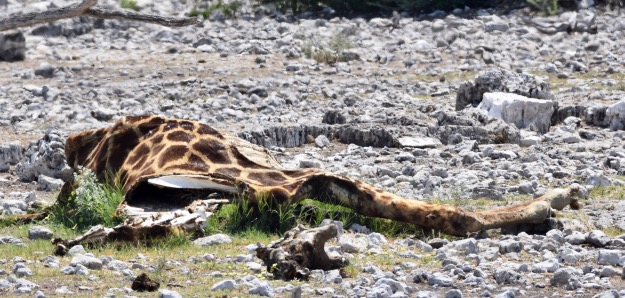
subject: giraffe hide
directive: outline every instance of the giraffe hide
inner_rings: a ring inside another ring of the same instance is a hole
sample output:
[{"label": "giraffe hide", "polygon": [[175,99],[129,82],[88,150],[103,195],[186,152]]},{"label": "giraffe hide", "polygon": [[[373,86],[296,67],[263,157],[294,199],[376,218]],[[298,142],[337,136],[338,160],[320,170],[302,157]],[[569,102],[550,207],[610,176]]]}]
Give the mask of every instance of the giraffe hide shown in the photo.
[{"label": "giraffe hide", "polygon": [[[428,230],[438,230],[448,234],[464,236],[470,232],[524,223],[541,223],[551,215],[553,209],[561,209],[568,205],[577,206],[576,196],[584,193],[580,185],[573,185],[565,189],[556,189],[544,196],[521,204],[497,209],[471,212],[456,207],[403,198],[353,179],[318,169],[286,170],[266,149],[229,135],[220,133],[206,124],[188,120],[168,119],[156,116],[125,117],[111,127],[87,131],[68,137],[65,148],[67,162],[74,169],[86,168],[91,170],[102,180],[108,173],[115,173],[123,185],[125,199],[118,208],[119,212],[131,217],[141,215],[140,219],[132,221],[130,225],[144,227],[155,225],[171,226],[171,221],[176,219],[188,228],[198,228],[214,208],[216,199],[225,199],[237,196],[256,204],[260,198],[267,198],[276,203],[294,203],[305,198],[311,198],[348,207],[363,215],[384,218],[414,224]],[[56,203],[63,203],[68,192],[63,190]]]}]

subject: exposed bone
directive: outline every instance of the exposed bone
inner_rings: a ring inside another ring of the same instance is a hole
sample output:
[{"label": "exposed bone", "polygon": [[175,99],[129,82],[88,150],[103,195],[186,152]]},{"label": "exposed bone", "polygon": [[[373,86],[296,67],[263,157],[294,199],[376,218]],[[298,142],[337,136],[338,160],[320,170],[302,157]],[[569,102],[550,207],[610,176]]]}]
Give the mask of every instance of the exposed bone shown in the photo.
[{"label": "exposed bone", "polygon": [[202,234],[207,219],[222,203],[229,203],[229,200],[212,200],[199,200],[191,204],[192,212],[182,209],[173,210],[166,212],[147,212],[140,208],[128,206],[123,207],[123,211],[128,218],[125,222],[113,228],[108,228],[101,225],[94,226],[88,231],[82,235],[71,240],[65,240],[58,238],[52,241],[56,247],[55,254],[64,255],[68,249],[78,244],[89,245],[100,243],[117,242],[124,243],[137,243],[141,241],[149,242],[156,239],[171,235],[194,233]]},{"label": "exposed bone", "polygon": [[191,189],[208,189],[225,192],[234,193],[238,192],[238,188],[227,185],[217,183],[213,180],[208,180],[205,176],[197,175],[171,175],[167,176],[164,176],[148,179],[148,183],[154,185],[170,188]]},{"label": "exposed bone", "polygon": [[345,266],[349,263],[344,257],[332,257],[328,256],[324,249],[325,243],[330,239],[337,236],[337,227],[333,224],[311,229],[306,229],[301,224],[286,233],[283,238],[265,247],[261,245],[256,249],[256,255],[265,263],[268,272],[272,272],[275,277],[285,280],[290,280],[294,279],[307,280],[310,275],[310,270],[318,269],[327,270],[337,269]]},{"label": "exposed bone", "polygon": [[11,17],[0,21],[0,31],[4,31],[44,23],[50,22],[62,19],[75,17],[83,15],[88,15],[96,18],[107,19],[124,19],[145,22],[154,23],[165,26],[174,27],[187,26],[199,23],[199,19],[192,17],[167,17],[152,15],[148,15],[126,10],[110,10],[94,7],[99,0],[83,0],[82,2],[65,7],[49,10],[42,12],[36,12],[12,16]]}]

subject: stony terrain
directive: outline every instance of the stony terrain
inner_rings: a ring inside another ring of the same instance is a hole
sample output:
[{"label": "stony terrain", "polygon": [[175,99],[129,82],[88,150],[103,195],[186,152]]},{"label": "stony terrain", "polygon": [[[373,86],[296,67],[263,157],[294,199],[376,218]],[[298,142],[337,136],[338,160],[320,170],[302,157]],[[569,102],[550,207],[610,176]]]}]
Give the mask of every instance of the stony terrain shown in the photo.
[{"label": "stony terrain", "polygon": [[[238,19],[226,20],[217,13],[196,26],[175,29],[127,21],[78,18],[25,29],[27,60],[0,64],[0,214],[20,214],[36,201],[51,202],[71,171],[64,162],[63,141],[67,135],[87,129],[108,126],[121,116],[151,114],[198,120],[269,148],[288,167],[318,167],[357,178],[408,197],[478,209],[507,204],[541,195],[552,188],[581,183],[590,191],[580,211],[567,210],[559,217],[565,228],[541,235],[517,234],[447,241],[436,239],[387,239],[382,235],[361,230],[345,231],[331,250],[344,253],[356,264],[357,275],[344,279],[337,271],[317,272],[312,282],[285,284],[258,273],[263,270],[243,244],[230,248],[237,257],[219,259],[209,253],[203,256],[185,255],[166,261],[182,275],[189,276],[188,266],[211,278],[210,289],[234,289],[238,295],[290,296],[295,284],[305,297],[531,297],[556,294],[568,297],[625,297],[625,234],[625,190],[625,124],[625,19],[601,8],[581,9],[576,18],[582,26],[596,12],[597,34],[557,32],[547,35],[525,20],[528,11],[520,10],[497,16],[490,10],[462,10],[400,20],[400,27],[393,30],[390,18],[311,18],[290,22],[288,16],[246,7]],[[45,252],[38,258],[4,256],[12,242],[30,244],[23,230],[0,236],[0,294],[42,296],[75,292],[88,297],[101,292],[111,296],[140,295],[123,289],[129,278],[159,266],[153,260],[136,255],[110,257],[97,251],[80,252],[72,257],[56,258]],[[193,6],[185,1],[138,1],[140,12],[179,16]],[[9,1],[4,15],[65,5],[63,1]],[[346,60],[335,64],[319,63],[306,55],[322,47]],[[87,277],[66,283],[36,276],[43,269]],[[236,279],[226,272],[209,269],[210,263],[237,265],[250,273]],[[534,19],[548,25],[568,24],[572,12],[558,16]],[[122,280],[118,289],[101,289],[97,278]],[[523,96],[502,104],[496,91],[516,93]],[[117,7],[116,1],[99,1],[104,6]],[[103,267],[116,274],[100,274]],[[526,97],[544,99],[538,103]]]}]

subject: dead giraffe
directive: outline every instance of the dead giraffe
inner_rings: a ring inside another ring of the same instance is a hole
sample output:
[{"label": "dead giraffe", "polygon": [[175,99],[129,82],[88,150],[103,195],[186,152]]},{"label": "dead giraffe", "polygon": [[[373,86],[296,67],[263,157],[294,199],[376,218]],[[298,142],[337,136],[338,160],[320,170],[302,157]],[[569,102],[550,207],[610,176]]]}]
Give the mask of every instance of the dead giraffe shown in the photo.
[{"label": "dead giraffe", "polygon": [[[576,197],[581,191],[580,185],[573,185],[566,189],[555,190],[542,197],[517,205],[490,210],[471,212],[456,207],[403,198],[356,180],[319,169],[287,170],[265,149],[230,135],[221,133],[207,125],[194,121],[164,118],[156,116],[125,117],[111,127],[87,131],[68,137],[65,149],[68,164],[76,170],[82,167],[90,169],[101,179],[108,173],[116,173],[123,185],[125,199],[118,211],[127,206],[148,206],[156,204],[184,205],[191,204],[193,199],[185,200],[180,193],[216,192],[226,195],[243,197],[255,203],[262,197],[269,197],[273,202],[292,204],[306,198],[347,206],[362,215],[389,219],[414,224],[426,230],[434,230],[453,235],[464,236],[468,233],[523,223],[541,223],[551,215],[552,209],[560,210],[567,206],[578,207]],[[63,203],[63,191],[57,203]]]}]

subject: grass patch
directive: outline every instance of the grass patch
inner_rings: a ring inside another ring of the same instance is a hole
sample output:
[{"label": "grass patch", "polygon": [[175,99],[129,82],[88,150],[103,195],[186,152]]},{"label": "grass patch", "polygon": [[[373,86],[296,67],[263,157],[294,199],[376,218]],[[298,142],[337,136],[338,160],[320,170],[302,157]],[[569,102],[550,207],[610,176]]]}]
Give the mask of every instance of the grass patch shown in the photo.
[{"label": "grass patch", "polygon": [[594,199],[609,200],[621,200],[625,199],[625,187],[616,185],[600,187],[595,187],[590,191],[589,197]]},{"label": "grass patch", "polygon": [[271,235],[282,235],[287,231],[293,228],[299,223],[313,227],[319,226],[325,218],[343,222],[345,228],[355,224],[366,226],[373,231],[393,236],[421,235],[423,230],[411,224],[379,218],[368,217],[357,214],[352,209],[337,205],[306,199],[297,204],[285,205],[270,205],[266,199],[259,200],[258,206],[253,206],[246,198],[236,198],[233,203],[225,205],[208,219],[206,231],[208,235],[222,232],[230,234],[244,234],[261,238]]},{"label": "grass patch", "polygon": [[227,17],[225,18],[231,18],[235,17],[237,13],[240,9],[242,5],[239,1],[234,1],[224,4],[221,0],[216,3],[209,6],[207,9],[201,10],[194,8],[187,15],[191,17],[194,17],[202,15],[204,19],[209,19],[210,16],[214,11],[219,10]]},{"label": "grass patch", "polygon": [[607,235],[611,237],[616,237],[625,234],[625,230],[622,229],[614,226],[608,226],[610,227],[603,228],[602,231]]},{"label": "grass patch", "polygon": [[307,58],[313,59],[318,63],[334,64],[334,63],[346,61],[345,51],[353,47],[352,43],[346,35],[340,33],[333,36],[329,41],[325,42],[313,37],[309,38],[302,46],[301,50]]},{"label": "grass patch", "polygon": [[128,9],[136,11],[138,11],[137,2],[136,0],[120,0],[120,4],[121,8]]},{"label": "grass patch", "polygon": [[122,188],[121,183],[112,178],[107,179],[105,183],[99,183],[96,176],[92,171],[85,169],[81,174],[74,174],[74,178],[78,183],[79,186],[72,192],[67,204],[56,204],[51,207],[49,219],[51,223],[64,226],[80,232],[88,229],[95,225],[101,224],[105,226],[111,227],[121,223],[122,219],[115,216],[115,210],[124,198],[124,194]]}]

